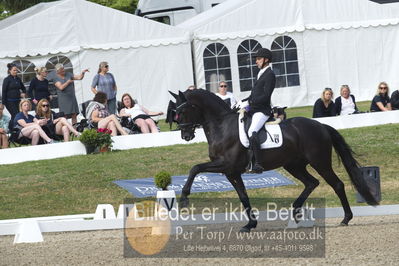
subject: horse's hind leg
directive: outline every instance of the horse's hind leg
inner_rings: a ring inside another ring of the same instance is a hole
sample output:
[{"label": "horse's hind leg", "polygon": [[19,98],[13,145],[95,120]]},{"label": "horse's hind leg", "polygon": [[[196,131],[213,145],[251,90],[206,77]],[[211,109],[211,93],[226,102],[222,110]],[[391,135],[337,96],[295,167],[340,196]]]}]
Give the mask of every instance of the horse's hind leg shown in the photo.
[{"label": "horse's hind leg", "polygon": [[293,216],[296,222],[298,222],[297,216],[301,208],[306,200],[314,189],[319,185],[319,181],[309,173],[306,169],[307,161],[298,160],[290,163],[284,166],[284,170],[285,169],[292,175],[303,183],[305,187],[304,189],[297,199],[293,202]]},{"label": "horse's hind leg", "polygon": [[345,215],[344,219],[341,221],[341,225],[348,225],[349,221],[353,218],[353,214],[350,207],[345,191],[344,184],[338,177],[333,170],[330,163],[330,165],[317,165],[311,164],[311,165],[326,181],[334,190],[336,194],[339,198],[343,207]]},{"label": "horse's hind leg", "polygon": [[248,224],[241,228],[240,232],[250,232],[251,228],[256,228],[257,224],[257,222],[256,218],[253,213],[252,210],[249,199],[241,176],[241,172],[236,174],[232,174],[226,175],[228,179],[235,189],[246,211],[247,216],[249,220]]}]

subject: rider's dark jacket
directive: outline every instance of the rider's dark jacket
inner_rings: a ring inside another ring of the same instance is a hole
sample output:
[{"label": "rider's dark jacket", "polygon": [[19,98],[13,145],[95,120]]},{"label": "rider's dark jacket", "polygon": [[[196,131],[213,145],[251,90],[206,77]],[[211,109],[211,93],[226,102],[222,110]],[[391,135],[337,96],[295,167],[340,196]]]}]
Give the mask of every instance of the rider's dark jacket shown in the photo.
[{"label": "rider's dark jacket", "polygon": [[272,115],[271,114],[271,96],[275,87],[276,78],[274,73],[270,66],[259,78],[255,83],[253,89],[252,87],[251,93],[248,99],[250,107],[250,111],[252,114],[257,112],[261,112],[268,116]]}]

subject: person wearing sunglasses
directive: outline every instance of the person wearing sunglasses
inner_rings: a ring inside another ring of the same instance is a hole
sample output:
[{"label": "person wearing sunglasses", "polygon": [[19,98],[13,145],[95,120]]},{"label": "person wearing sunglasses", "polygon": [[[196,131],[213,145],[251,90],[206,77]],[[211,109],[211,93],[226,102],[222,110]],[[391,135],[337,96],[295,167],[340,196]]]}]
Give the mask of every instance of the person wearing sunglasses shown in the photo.
[{"label": "person wearing sunglasses", "polygon": [[218,92],[215,94],[228,104],[232,109],[234,105],[235,107],[236,102],[237,102],[232,93],[228,91],[228,86],[226,82],[225,81],[221,81],[219,84]]},{"label": "person wearing sunglasses", "polygon": [[370,110],[371,112],[388,111],[392,110],[390,101],[389,92],[389,87],[387,83],[385,82],[380,82],[378,86],[376,94],[373,99],[371,103]]},{"label": "person wearing sunglasses", "polygon": [[20,112],[15,116],[13,123],[13,128],[16,132],[15,133],[17,139],[25,137],[31,140],[31,145],[38,145],[41,137],[48,145],[55,142],[47,135],[42,128],[46,123],[46,120],[42,119],[38,119],[34,117],[28,113],[31,109],[32,106],[30,101],[27,99],[22,99],[19,105]]},{"label": "person wearing sunglasses", "polygon": [[42,126],[43,130],[45,131],[47,135],[54,138],[58,135],[62,136],[65,142],[69,141],[71,131],[76,137],[80,136],[80,133],[74,129],[72,125],[66,120],[66,118],[58,115],[53,111],[51,110],[49,102],[47,99],[43,99],[38,102],[36,109],[36,118],[45,120],[47,123]]},{"label": "person wearing sunglasses", "polygon": [[98,91],[104,92],[107,96],[107,108],[110,114],[116,114],[116,100],[117,88],[114,76],[110,73],[109,72],[109,64],[106,62],[100,62],[98,72],[94,77],[92,82],[91,89],[94,94],[97,94]]}]

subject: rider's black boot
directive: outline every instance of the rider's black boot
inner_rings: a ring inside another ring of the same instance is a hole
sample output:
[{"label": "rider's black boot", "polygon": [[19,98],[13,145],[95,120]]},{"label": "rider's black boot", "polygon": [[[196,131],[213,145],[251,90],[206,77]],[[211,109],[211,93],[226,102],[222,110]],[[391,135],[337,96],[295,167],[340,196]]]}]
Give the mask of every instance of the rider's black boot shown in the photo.
[{"label": "rider's black boot", "polygon": [[249,164],[247,168],[247,171],[251,173],[262,173],[264,170],[264,168],[258,163],[257,156],[260,150],[260,146],[258,138],[257,132],[253,132],[251,137],[249,138],[250,144],[250,160]]}]

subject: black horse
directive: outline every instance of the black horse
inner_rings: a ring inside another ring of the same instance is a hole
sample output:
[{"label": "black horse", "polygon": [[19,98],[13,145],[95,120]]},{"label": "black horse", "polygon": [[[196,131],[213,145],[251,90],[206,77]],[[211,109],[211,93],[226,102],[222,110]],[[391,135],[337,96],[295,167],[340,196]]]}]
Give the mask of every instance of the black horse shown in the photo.
[{"label": "black horse", "polygon": [[[332,168],[332,147],[334,147],[342,162],[352,182],[357,190],[371,206],[379,204],[370,192],[357,163],[352,154],[352,150],[341,135],[333,128],[314,120],[301,117],[297,117],[285,120],[280,124],[283,135],[283,145],[278,148],[260,150],[259,161],[266,171],[283,166],[287,171],[304,184],[305,188],[293,204],[294,215],[296,215],[312,191],[319,185],[319,181],[307,171],[306,167],[309,163],[326,181],[334,190],[342,204],[345,214],[341,224],[346,226],[353,217],[346,195],[343,183],[334,172]],[[248,232],[257,225],[257,221],[252,212],[249,200],[241,175],[244,171],[249,161],[248,150],[240,143],[238,129],[238,114],[230,109],[219,97],[205,90],[194,90],[183,93],[179,91],[178,95],[171,93],[176,98],[176,114],[175,119],[179,124],[182,138],[188,141],[194,138],[196,126],[202,125],[209,145],[209,156],[211,161],[193,166],[183,190],[180,200],[181,206],[188,206],[188,196],[195,177],[199,172],[213,172],[225,174],[237,192],[250,221],[240,231]]]}]

